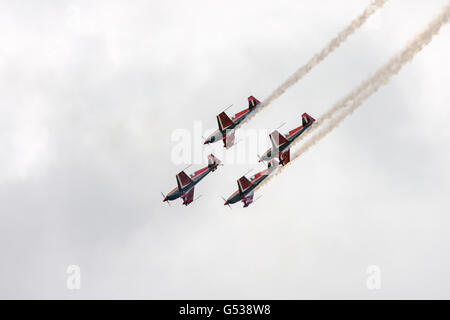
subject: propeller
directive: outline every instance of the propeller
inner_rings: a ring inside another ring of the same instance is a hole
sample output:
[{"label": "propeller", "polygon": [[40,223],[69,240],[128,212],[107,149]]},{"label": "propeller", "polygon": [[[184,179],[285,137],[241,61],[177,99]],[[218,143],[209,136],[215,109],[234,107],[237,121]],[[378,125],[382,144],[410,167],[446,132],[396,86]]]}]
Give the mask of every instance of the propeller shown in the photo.
[{"label": "propeller", "polygon": [[[170,206],[168,207],[171,207],[171,205],[169,201],[168,200],[164,202],[168,202],[166,203]],[[167,197],[161,192],[162,197],[165,199]]]},{"label": "propeller", "polygon": [[210,142],[205,142],[207,141],[207,137],[206,139],[202,134],[202,140],[203,138],[202,144],[207,146],[209,149],[210,150],[212,150],[212,147]]},{"label": "propeller", "polygon": [[[222,195],[221,197],[224,201],[226,204],[227,201]],[[229,203],[227,203],[228,207],[232,210],[232,208]]]},{"label": "propeller", "polygon": [[264,164],[266,160],[262,159],[260,155],[258,153],[257,156],[259,160],[259,162],[264,162]]},{"label": "propeller", "polygon": [[195,201],[202,197],[202,195],[198,195],[193,201]]}]

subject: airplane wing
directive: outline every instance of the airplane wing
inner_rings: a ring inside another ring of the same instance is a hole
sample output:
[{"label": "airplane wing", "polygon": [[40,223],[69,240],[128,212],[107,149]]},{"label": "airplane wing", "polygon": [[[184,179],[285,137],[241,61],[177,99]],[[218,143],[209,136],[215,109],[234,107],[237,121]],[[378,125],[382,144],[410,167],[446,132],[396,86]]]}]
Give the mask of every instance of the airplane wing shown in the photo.
[{"label": "airplane wing", "polygon": [[252,187],[252,183],[244,176],[242,176],[237,182],[239,190],[240,193],[242,194],[246,191],[251,187]]},{"label": "airplane wing", "polygon": [[229,128],[233,125],[233,121],[227,116],[225,112],[223,112],[216,116],[218,123],[219,129],[223,134],[225,130]]},{"label": "airplane wing", "polygon": [[182,171],[176,175],[176,178],[179,190],[180,190],[191,183],[192,183],[192,179],[183,171]]},{"label": "airplane wing", "polygon": [[287,140],[282,134],[281,134],[276,130],[269,135],[274,150],[279,150],[279,147],[288,141]]},{"label": "airplane wing", "polygon": [[235,131],[233,130],[226,130],[226,133],[223,140],[224,146],[227,150],[228,149],[234,145],[235,139]]},{"label": "airplane wing", "polygon": [[186,206],[192,202],[193,202],[194,196],[194,187],[193,187],[186,193],[182,197],[183,201],[183,205],[187,205]]},{"label": "airplane wing", "polygon": [[248,207],[253,201],[254,196],[254,192],[253,191],[249,194],[244,198],[243,198],[242,202],[244,203],[244,207]]},{"label": "airplane wing", "polygon": [[279,158],[280,162],[282,165],[286,165],[290,160],[290,149],[288,149],[288,150],[284,152],[280,152],[279,154]]}]

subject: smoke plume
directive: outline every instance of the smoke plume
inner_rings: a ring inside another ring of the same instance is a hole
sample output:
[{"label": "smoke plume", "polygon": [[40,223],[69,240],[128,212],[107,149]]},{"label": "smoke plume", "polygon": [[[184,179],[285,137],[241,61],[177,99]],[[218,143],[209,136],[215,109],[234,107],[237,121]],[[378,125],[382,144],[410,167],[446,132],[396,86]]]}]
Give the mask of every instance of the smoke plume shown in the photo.
[{"label": "smoke plume", "polygon": [[318,53],[313,56],[308,62],[296,71],[283,83],[272,92],[251,115],[248,116],[240,125],[248,121],[252,118],[259,112],[269,105],[278,98],[288,89],[300,80],[331,53],[343,43],[351,35],[363,25],[368,19],[372,15],[389,0],[374,0],[363,12],[362,14],[355,19],[333,39]]},{"label": "smoke plume", "polygon": [[[396,75],[402,68],[407,63],[413,59],[415,55],[421,51],[426,45],[430,43],[433,37],[438,33],[442,26],[448,22],[450,18],[450,2],[442,10],[439,15],[434,18],[422,32],[421,32],[411,41],[397,54],[393,57],[371,77],[364,81],[348,95],[339,101],[322,116],[313,126],[309,132],[308,136],[317,131],[312,137],[304,142],[298,150],[291,154],[291,160],[287,165],[291,163],[302,155],[334,129],[348,116],[352,114],[359,106],[373,94],[377,92],[380,87],[388,83],[392,76]],[[259,189],[273,177],[281,173],[286,166],[279,168],[274,174],[265,179],[263,183],[258,186]]]}]

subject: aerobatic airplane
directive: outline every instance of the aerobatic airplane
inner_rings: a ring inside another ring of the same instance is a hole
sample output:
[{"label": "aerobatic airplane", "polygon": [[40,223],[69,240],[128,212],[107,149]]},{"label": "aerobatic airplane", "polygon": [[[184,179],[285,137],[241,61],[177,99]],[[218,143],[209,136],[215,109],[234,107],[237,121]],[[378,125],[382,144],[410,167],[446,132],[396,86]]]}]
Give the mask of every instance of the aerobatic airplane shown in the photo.
[{"label": "aerobatic airplane", "polygon": [[[171,201],[177,199],[181,197],[183,201],[183,205],[187,205],[194,201],[194,186],[199,182],[211,172],[215,171],[222,162],[212,154],[208,155],[208,166],[196,171],[192,174],[188,176],[184,171],[182,171],[176,175],[177,187],[170,191],[166,196],[162,194],[164,198],[163,202],[167,201]],[[198,196],[195,200],[199,198]]]},{"label": "aerobatic airplane", "polygon": [[241,201],[244,203],[244,207],[248,207],[254,200],[254,190],[258,185],[278,168],[278,163],[274,158],[268,162],[268,168],[262,171],[257,173],[248,179],[244,176],[237,180],[238,190],[231,195],[227,200],[226,198],[224,205],[229,205]]},{"label": "aerobatic airplane", "polygon": [[277,156],[279,157],[279,163],[284,166],[286,164],[290,161],[290,145],[304,132],[311,127],[311,126],[316,120],[310,116],[306,112],[302,116],[302,125],[290,131],[285,135],[280,134],[277,130],[273,131],[269,136],[273,147],[268,150],[261,156],[259,161],[267,161],[272,159]]},{"label": "aerobatic airplane", "polygon": [[218,124],[219,129],[215,130],[206,140],[205,138],[204,144],[213,143],[222,140],[226,149],[229,149],[234,144],[235,136],[235,128],[249,115],[257,108],[260,103],[260,101],[252,96],[248,97],[249,108],[237,113],[230,119],[224,111],[216,116]]}]

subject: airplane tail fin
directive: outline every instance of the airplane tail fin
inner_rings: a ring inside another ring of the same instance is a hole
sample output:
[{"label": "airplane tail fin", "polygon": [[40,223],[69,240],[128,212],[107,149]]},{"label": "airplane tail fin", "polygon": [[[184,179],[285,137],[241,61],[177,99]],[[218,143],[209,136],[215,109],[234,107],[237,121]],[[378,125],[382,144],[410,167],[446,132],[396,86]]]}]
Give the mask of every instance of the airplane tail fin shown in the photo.
[{"label": "airplane tail fin", "polygon": [[286,138],[276,130],[269,135],[271,141],[274,148],[275,149],[279,149],[279,146],[287,142]]},{"label": "airplane tail fin", "polygon": [[253,96],[250,96],[249,98],[248,96],[249,108],[251,110],[257,106],[259,103],[260,105],[260,101]]},{"label": "airplane tail fin", "polygon": [[314,121],[315,123],[315,119],[311,117],[311,116],[306,113],[305,112],[302,116],[302,125],[304,126],[311,125]]},{"label": "airplane tail fin", "polygon": [[209,155],[208,156],[208,167],[213,169],[214,171],[221,163],[221,161],[216,157],[212,154],[211,154]]}]

